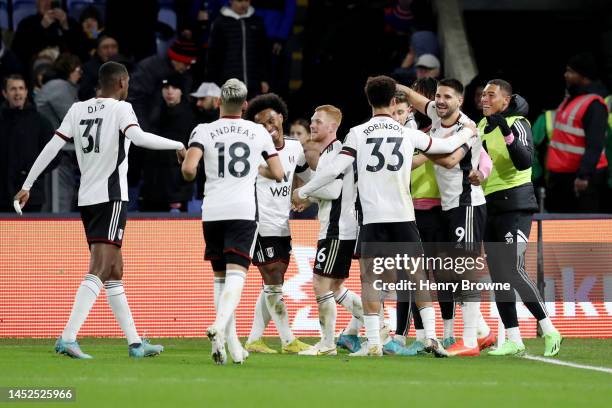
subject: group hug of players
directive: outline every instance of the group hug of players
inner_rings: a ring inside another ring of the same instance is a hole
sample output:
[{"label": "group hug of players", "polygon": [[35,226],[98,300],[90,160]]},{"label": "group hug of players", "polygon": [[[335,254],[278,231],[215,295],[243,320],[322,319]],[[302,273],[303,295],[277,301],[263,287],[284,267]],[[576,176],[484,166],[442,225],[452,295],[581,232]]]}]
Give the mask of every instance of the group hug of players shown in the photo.
[{"label": "group hug of players", "polygon": [[[390,243],[453,242],[474,248],[485,242],[527,243],[533,212],[536,208],[530,170],[533,145],[523,99],[503,80],[491,80],[483,92],[484,119],[477,125],[459,110],[463,100],[463,87],[458,80],[418,80],[410,89],[385,76],[369,78],[364,89],[373,114],[368,122],[352,128],[342,143],[335,138],[343,116],[339,109],[329,104],[317,107],[311,119],[310,139],[300,141],[284,136],[283,123],[289,117],[285,103],[275,94],[264,94],[247,102],[247,87],[237,79],[228,80],[221,89],[220,120],[196,126],[190,137],[187,151],[182,144],[142,131],[126,99],[129,77],[121,64],[107,63],[100,68],[100,92],[97,98],[74,104],[55,135],[36,160],[21,191],[14,197],[22,208],[27,202],[29,189],[66,142],[74,142],[81,174],[79,205],[91,254],[90,270],[78,289],[69,320],[54,349],[73,358],[92,358],[81,350],[75,338],[102,288],[128,341],[130,357],[153,356],[164,349],[138,336],[123,288],[121,246],[126,220],[127,182],[127,152],[130,142],[146,148],[176,150],[185,180],[194,180],[202,159],[206,178],[202,214],[206,258],[214,271],[215,322],[206,331],[212,343],[212,358],[218,365],[227,363],[226,344],[233,363],[243,363],[250,352],[278,353],[265,344],[262,335],[272,319],[281,338],[281,352],[313,356],[336,355],[338,346],[350,350],[350,356],[415,355],[430,352],[437,356],[474,356],[495,344],[495,337],[480,314],[480,293],[467,290],[439,300],[445,330],[441,341],[437,338],[433,302],[422,296],[412,302],[398,302],[398,326],[394,337],[381,319],[382,299],[364,295],[368,290],[367,271],[362,271],[362,297],[344,286],[354,256],[370,253],[368,246]],[[292,334],[281,288],[291,255],[290,208],[300,211],[317,202],[320,230],[313,270],[313,287],[316,297],[322,339],[313,346],[303,343]],[[525,271],[524,246],[519,246],[513,273],[496,274],[495,257],[487,257],[492,280],[509,282],[521,297],[542,328],[546,357],[558,354],[562,338],[553,325],[536,288]],[[249,338],[243,347],[236,333],[235,313],[251,261],[258,268],[263,279]],[[496,304],[509,338],[490,355],[513,355],[525,352],[519,329],[515,302],[507,296]],[[335,340],[337,303],[353,315],[348,325]],[[456,342],[454,328],[455,302],[462,306],[463,336]],[[407,347],[405,334],[412,314],[417,340]],[[358,339],[362,326],[367,340]]]}]

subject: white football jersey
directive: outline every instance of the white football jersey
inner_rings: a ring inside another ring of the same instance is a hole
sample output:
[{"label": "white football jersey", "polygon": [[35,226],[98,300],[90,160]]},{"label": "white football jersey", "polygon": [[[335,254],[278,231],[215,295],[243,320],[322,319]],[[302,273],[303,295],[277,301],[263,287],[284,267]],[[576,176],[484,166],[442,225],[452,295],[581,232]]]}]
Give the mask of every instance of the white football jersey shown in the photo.
[{"label": "white football jersey", "polygon": [[138,121],[130,103],[110,98],[93,98],[86,101],[74,103],[65,116],[56,134],[68,142],[73,141],[81,177],[78,195],[78,206],[84,206],[113,201],[128,201],[128,192],[127,179],[128,163],[127,158],[130,141],[125,135],[126,130],[132,126],[138,126]]},{"label": "white football jersey", "polygon": [[[319,205],[318,216],[320,225],[319,240],[328,239],[355,240],[357,235],[357,219],[355,207],[357,194],[355,176],[355,166],[348,166],[338,178],[342,178],[342,188],[340,196],[334,200],[319,200]],[[339,140],[334,140],[323,150],[317,164],[317,171],[330,165],[342,149],[342,144]]]},{"label": "white football jersey", "polygon": [[296,172],[304,171],[307,167],[302,147],[300,142],[294,138],[285,137],[283,147],[277,149],[285,174],[284,179],[280,182],[258,175],[256,183],[257,193],[257,200],[259,215],[259,228],[258,233],[262,236],[279,236],[281,237],[290,236],[289,219],[291,207],[291,197],[293,177]]},{"label": "white football jersey", "polygon": [[202,221],[213,221],[238,219],[245,220],[258,220],[255,183],[258,173],[258,167],[261,163],[261,157],[265,160],[278,154],[275,148],[270,135],[263,126],[234,116],[222,118],[209,124],[200,124],[192,132],[189,143],[189,147],[197,147],[203,150],[204,165],[206,178],[202,208]]},{"label": "white football jersey", "polygon": [[[442,209],[446,211],[459,206],[476,206],[484,204],[486,202],[483,191],[481,186],[475,186],[471,184],[468,177],[471,170],[478,168],[482,146],[481,137],[474,137],[469,139],[468,145],[470,149],[461,161],[452,168],[448,169],[442,166],[434,164],[434,169],[441,196],[441,201]],[[435,108],[435,103],[432,101],[427,104],[427,114],[432,120],[432,125],[429,134],[435,138],[446,138],[453,135],[464,127],[464,123],[472,122],[464,113],[460,112],[460,115],[456,123],[449,127],[444,126],[441,119],[437,114]]]},{"label": "white football jersey", "polygon": [[406,128],[395,121],[388,115],[377,115],[365,123],[351,129],[346,139],[341,153],[354,157],[357,168],[359,199],[364,224],[415,221],[414,210],[410,192],[411,163],[415,148],[427,151],[431,144],[431,138],[420,131]]}]

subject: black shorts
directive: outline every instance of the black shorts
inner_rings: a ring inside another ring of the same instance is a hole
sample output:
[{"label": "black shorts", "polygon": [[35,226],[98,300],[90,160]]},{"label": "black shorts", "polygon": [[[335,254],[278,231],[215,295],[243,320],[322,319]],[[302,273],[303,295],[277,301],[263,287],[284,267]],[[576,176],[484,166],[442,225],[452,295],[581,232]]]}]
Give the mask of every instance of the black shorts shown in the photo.
[{"label": "black shorts", "polygon": [[318,241],[317,249],[313,273],[325,277],[336,279],[345,279],[349,277],[349,273],[354,253],[356,240],[323,239]]},{"label": "black shorts", "polygon": [[114,201],[79,207],[82,221],[83,222],[88,244],[99,243],[105,243],[114,245],[121,247],[125,229],[127,217],[127,209],[128,203],[121,201]]},{"label": "black shorts", "polygon": [[[390,256],[394,255],[399,249],[398,245],[385,246],[384,243],[412,243],[416,244],[415,248],[405,250],[410,253],[417,247],[422,254],[422,249],[420,237],[416,222],[412,221],[407,222],[373,223],[364,225],[360,227],[358,238],[358,244],[356,250],[356,257],[366,256],[364,257]],[[385,253],[385,249],[389,249],[389,253]]]},{"label": "black shorts", "polygon": [[257,238],[255,253],[253,260],[253,265],[260,266],[280,262],[287,264],[289,264],[292,247],[291,246],[291,236],[286,236],[282,237],[276,236],[270,236],[264,237],[260,235]]},{"label": "black shorts", "polygon": [[485,235],[487,216],[486,204],[476,206],[460,206],[443,212],[444,220],[447,232],[447,238],[449,243],[459,243],[463,249],[470,251],[479,251]]},{"label": "black shorts", "polygon": [[202,222],[205,244],[205,253],[204,260],[210,260],[214,271],[225,271],[227,264],[237,264],[247,268],[249,267],[255,244],[258,226],[256,221],[248,220],[222,220],[218,221],[206,221]]}]

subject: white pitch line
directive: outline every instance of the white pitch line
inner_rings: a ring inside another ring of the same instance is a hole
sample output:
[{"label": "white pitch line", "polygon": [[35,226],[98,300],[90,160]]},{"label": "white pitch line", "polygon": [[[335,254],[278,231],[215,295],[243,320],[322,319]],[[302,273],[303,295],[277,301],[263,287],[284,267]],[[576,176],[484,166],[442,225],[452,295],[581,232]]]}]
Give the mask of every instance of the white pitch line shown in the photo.
[{"label": "white pitch line", "polygon": [[583,369],[594,371],[604,372],[605,373],[612,374],[612,368],[603,367],[587,365],[564,361],[555,359],[536,356],[528,355],[527,354],[522,357],[529,360],[542,362],[557,365],[565,366],[574,368]]}]

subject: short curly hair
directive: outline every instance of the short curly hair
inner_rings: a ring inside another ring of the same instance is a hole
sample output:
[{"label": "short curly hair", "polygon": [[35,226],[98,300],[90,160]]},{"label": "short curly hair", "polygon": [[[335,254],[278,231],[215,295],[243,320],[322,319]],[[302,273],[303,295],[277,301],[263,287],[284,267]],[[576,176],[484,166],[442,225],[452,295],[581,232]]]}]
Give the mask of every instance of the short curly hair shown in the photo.
[{"label": "short curly hair", "polygon": [[249,101],[247,110],[244,115],[245,119],[252,121],[254,121],[255,116],[259,113],[267,109],[271,109],[282,115],[285,122],[288,121],[288,109],[286,104],[281,97],[274,93],[267,93],[255,97]]}]

